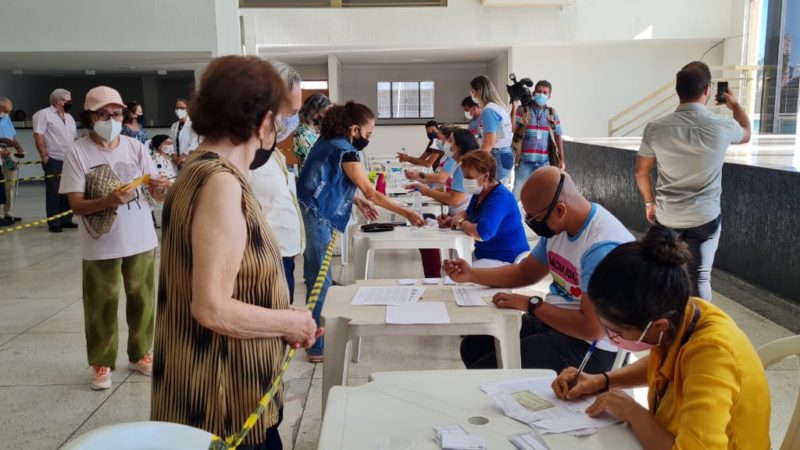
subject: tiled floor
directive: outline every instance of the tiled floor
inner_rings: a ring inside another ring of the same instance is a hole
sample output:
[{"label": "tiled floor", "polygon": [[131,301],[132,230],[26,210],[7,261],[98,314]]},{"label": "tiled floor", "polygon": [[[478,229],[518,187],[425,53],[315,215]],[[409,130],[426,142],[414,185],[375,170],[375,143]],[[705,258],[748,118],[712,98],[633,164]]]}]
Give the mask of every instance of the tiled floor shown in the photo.
[{"label": "tiled floor", "polygon": [[[147,420],[149,413],[150,379],[126,370],[124,300],[120,304],[120,352],[112,390],[97,392],[89,390],[90,370],[86,364],[81,295],[79,243],[75,229],[52,235],[41,227],[0,236],[0,367],[0,448],[55,449],[70,439],[98,426],[121,422]],[[402,369],[456,369],[462,367],[458,355],[458,338],[393,338],[364,339],[361,363],[351,366],[349,385],[364,384],[371,372]],[[287,397],[281,433],[286,449],[312,449],[316,447],[321,419],[321,365],[312,365],[299,356],[292,364],[287,379]],[[798,365],[792,360],[769,370],[773,409],[773,436],[781,436],[787,425],[798,388]],[[734,317],[756,346],[792,333],[722,295],[715,294],[715,301]],[[377,253],[376,277],[422,277],[418,253],[413,251],[386,251]],[[28,221],[41,217],[43,211],[42,186],[31,186],[21,193],[18,214]],[[342,267],[336,258],[334,277],[344,283],[352,280],[352,267]],[[297,299],[303,299],[305,288],[298,284]]]}]

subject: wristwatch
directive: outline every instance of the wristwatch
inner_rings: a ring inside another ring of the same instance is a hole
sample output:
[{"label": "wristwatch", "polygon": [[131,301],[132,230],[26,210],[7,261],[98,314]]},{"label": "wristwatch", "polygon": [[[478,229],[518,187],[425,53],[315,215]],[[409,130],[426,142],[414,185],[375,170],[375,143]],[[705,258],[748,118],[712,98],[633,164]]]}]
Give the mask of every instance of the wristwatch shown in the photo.
[{"label": "wristwatch", "polygon": [[538,308],[544,301],[542,297],[537,296],[533,296],[529,298],[528,313],[535,315],[535,312]]},{"label": "wristwatch", "polygon": [[418,174],[418,176],[420,180],[424,180],[425,177],[425,173],[420,171]]}]

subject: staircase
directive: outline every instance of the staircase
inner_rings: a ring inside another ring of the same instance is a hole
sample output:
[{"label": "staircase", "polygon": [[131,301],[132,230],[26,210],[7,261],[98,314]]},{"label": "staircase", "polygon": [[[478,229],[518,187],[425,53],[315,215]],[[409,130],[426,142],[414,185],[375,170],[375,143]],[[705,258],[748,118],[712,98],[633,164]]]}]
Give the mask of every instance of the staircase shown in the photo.
[{"label": "staircase", "polygon": [[[675,81],[673,80],[660,86],[644,97],[609,119],[608,124],[608,137],[640,136],[646,124],[675,110],[679,102],[675,89]],[[755,98],[755,82],[758,70],[763,70],[764,66],[745,66],[720,66],[710,67],[712,74],[712,96],[716,91],[716,81],[728,81],[730,90],[738,96],[740,103],[750,115]],[[709,101],[709,109],[721,110],[725,106],[716,106],[713,99]]]}]

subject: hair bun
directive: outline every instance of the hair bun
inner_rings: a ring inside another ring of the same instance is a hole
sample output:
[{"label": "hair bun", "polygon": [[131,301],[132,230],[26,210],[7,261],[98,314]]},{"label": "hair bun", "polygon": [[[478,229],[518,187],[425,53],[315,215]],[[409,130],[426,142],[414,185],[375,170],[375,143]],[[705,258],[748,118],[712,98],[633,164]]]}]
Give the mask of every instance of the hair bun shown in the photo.
[{"label": "hair bun", "polygon": [[675,267],[679,267],[687,263],[691,256],[686,243],[681,240],[675,231],[662,225],[655,225],[650,228],[645,236],[641,241],[643,253],[656,262],[663,265]]}]

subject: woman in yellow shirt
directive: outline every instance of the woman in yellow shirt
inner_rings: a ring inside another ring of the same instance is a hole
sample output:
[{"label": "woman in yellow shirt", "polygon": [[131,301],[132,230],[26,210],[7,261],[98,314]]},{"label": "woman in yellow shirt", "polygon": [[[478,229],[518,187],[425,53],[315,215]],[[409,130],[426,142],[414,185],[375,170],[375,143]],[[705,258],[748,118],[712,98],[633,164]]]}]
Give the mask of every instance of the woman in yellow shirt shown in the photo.
[{"label": "woman in yellow shirt", "polygon": [[[652,227],[642,241],[623,244],[607,255],[592,274],[588,294],[609,338],[621,348],[636,352],[651,349],[650,355],[624,368],[601,374],[580,374],[576,384],[577,368],[567,368],[554,380],[553,389],[558,397],[567,400],[590,394],[600,394],[586,412],[593,417],[607,411],[627,423],[644,449],[769,449],[770,402],[768,385],[763,367],[751,343],[730,317],[714,305],[689,295],[690,287],[685,265],[690,256],[685,243],[679,241],[676,232],[659,225]],[[641,406],[621,389],[646,386],[648,390],[648,409]]]}]

